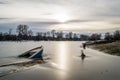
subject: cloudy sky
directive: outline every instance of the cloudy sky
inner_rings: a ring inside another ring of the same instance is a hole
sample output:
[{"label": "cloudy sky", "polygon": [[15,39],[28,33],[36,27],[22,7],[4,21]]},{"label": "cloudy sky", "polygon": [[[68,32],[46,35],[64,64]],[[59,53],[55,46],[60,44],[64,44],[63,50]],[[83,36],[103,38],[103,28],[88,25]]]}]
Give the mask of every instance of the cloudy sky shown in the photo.
[{"label": "cloudy sky", "polygon": [[120,0],[0,0],[0,32],[5,32],[9,30],[9,28],[11,28],[15,30],[16,26],[20,24],[26,24],[34,31],[46,31],[54,29],[56,30],[73,31],[86,33],[87,32],[100,32],[113,31],[117,29],[120,29]]}]

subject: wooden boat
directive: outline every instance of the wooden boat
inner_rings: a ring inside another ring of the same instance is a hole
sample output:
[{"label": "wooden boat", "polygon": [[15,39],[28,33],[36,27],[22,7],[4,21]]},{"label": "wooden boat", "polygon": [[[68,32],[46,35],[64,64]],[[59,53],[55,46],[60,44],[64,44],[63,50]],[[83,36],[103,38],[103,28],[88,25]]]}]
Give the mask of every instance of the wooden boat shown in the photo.
[{"label": "wooden boat", "polygon": [[42,56],[43,52],[43,47],[41,46],[36,48],[35,48],[28,51],[19,55],[18,57],[23,58],[38,59],[39,59],[43,60]]}]

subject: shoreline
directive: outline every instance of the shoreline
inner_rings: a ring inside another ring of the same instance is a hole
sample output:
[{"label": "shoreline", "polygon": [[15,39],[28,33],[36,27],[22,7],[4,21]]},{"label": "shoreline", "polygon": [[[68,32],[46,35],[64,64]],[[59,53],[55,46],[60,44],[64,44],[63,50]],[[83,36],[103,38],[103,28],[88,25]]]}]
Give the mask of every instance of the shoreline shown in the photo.
[{"label": "shoreline", "polygon": [[114,41],[116,42],[112,42],[108,43],[110,42],[106,43],[99,43],[95,44],[97,43],[89,44],[88,45],[89,47],[93,49],[100,50],[98,51],[104,52],[108,54],[113,55],[120,56],[120,41]]}]

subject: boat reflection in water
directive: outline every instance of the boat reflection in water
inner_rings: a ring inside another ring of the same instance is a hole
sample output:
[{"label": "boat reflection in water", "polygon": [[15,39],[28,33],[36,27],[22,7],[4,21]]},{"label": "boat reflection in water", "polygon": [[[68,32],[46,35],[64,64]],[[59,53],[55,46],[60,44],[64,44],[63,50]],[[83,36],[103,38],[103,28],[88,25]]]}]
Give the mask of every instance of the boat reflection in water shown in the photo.
[{"label": "boat reflection in water", "polygon": [[81,50],[81,57],[80,55],[82,62],[84,60],[86,56],[83,50]]}]

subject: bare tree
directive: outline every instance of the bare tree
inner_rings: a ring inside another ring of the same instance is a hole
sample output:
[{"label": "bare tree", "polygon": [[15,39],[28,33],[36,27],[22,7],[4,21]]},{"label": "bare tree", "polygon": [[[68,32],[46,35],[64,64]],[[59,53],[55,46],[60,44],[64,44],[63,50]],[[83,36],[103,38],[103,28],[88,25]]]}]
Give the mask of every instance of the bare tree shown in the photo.
[{"label": "bare tree", "polygon": [[16,29],[19,36],[29,35],[28,34],[28,28],[30,28],[26,25],[18,25],[17,29]]},{"label": "bare tree", "polygon": [[56,30],[52,30],[51,33],[53,36],[53,40],[55,38],[55,34]]},{"label": "bare tree", "polygon": [[73,34],[74,33],[70,32],[69,32],[68,36],[69,34],[69,39],[72,39]]},{"label": "bare tree", "polygon": [[105,34],[105,40],[109,40],[107,41],[112,40],[112,35],[108,32],[106,33]]},{"label": "bare tree", "polygon": [[48,38],[49,36],[50,38],[50,32],[49,31],[46,33]]},{"label": "bare tree", "polygon": [[12,33],[12,29],[10,28],[8,32],[9,32],[9,35],[13,34]]},{"label": "bare tree", "polygon": [[120,40],[120,31],[118,30],[114,32],[114,39],[116,40]]},{"label": "bare tree", "polygon": [[33,34],[32,30],[29,30],[28,32],[28,36],[33,36]]}]

